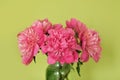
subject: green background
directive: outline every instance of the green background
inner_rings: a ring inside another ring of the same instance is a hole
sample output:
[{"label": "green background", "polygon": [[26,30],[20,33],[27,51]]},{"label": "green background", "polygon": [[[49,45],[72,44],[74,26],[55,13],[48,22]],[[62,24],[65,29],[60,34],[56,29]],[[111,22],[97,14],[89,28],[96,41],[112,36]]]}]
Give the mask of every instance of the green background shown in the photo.
[{"label": "green background", "polygon": [[89,28],[93,28],[99,32],[102,39],[102,48],[103,48],[102,52],[102,56],[99,62],[95,63],[91,58],[89,62],[82,65],[81,70],[81,77],[78,77],[76,73],[73,70],[70,75],[71,79],[69,80],[120,80],[120,28],[120,0],[0,0],[0,80],[45,80],[45,72],[47,65],[46,56],[41,54],[38,54],[37,58],[37,62],[36,64],[32,62],[29,66],[26,66],[21,63],[21,60],[20,53],[17,46],[17,40],[16,35],[34,22],[35,20],[40,19],[48,18],[52,23],[62,23],[65,27],[65,21],[71,18],[76,18],[80,20],[86,24]]}]

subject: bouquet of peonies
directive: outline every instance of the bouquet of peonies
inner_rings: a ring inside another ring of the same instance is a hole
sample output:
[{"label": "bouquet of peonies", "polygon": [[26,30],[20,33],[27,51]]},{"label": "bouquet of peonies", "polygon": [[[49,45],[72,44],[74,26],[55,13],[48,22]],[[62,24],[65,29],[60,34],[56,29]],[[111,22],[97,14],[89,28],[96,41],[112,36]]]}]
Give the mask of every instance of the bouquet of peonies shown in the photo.
[{"label": "bouquet of peonies", "polygon": [[40,49],[41,50],[43,55],[44,53],[47,57],[47,61],[49,65],[47,68],[46,73],[46,80],[68,80],[68,75],[73,68],[74,62],[77,65],[76,70],[78,73],[79,76],[80,74],[80,65],[83,63],[88,61],[91,56],[94,60],[97,63],[100,58],[101,54],[100,38],[98,33],[94,30],[88,29],[85,24],[73,18],[69,21],[66,21],[66,27],[64,27],[60,24],[52,24],[48,19],[40,20],[35,21],[32,25],[17,35],[18,39],[18,46],[21,52],[22,62],[23,64],[27,65],[31,63],[33,59],[35,62],[35,58]]}]

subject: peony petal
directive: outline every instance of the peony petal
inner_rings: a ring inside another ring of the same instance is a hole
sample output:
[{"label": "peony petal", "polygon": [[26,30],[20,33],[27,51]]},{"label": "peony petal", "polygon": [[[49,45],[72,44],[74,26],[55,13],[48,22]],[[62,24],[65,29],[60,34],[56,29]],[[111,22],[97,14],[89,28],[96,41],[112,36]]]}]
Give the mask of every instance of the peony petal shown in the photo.
[{"label": "peony petal", "polygon": [[83,51],[80,57],[80,61],[83,62],[87,62],[89,59],[89,54],[84,51],[84,53]]},{"label": "peony petal", "polygon": [[55,58],[53,58],[50,56],[48,56],[48,63],[51,64],[55,64],[56,62]]},{"label": "peony petal", "polygon": [[[97,32],[93,30],[88,29],[88,30],[85,31],[81,39],[82,44],[82,48],[83,52],[88,53],[86,54],[90,56],[96,61],[94,62],[98,62],[98,61],[100,58],[101,53],[100,55],[101,51],[100,40],[100,38]],[[84,53],[83,55],[85,55]],[[86,60],[86,59],[85,58],[85,60]]]},{"label": "peony petal", "polygon": [[34,55],[35,57],[38,52],[39,50],[39,45],[37,43],[34,48]]}]

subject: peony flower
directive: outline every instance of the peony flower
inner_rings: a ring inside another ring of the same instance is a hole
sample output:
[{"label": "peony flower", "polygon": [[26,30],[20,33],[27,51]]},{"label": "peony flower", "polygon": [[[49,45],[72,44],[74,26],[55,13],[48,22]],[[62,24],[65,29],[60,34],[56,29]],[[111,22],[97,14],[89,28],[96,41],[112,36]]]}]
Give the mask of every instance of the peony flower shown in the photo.
[{"label": "peony flower", "polygon": [[34,26],[35,27],[32,27],[28,28],[21,32],[17,35],[18,39],[18,46],[22,54],[21,53],[22,59],[23,64],[27,65],[30,64],[34,56],[36,56],[37,52],[38,54],[39,49],[41,46],[42,45],[43,45],[45,38],[44,33],[43,35],[43,30],[39,29],[38,28]]},{"label": "peony flower", "polygon": [[48,34],[48,30],[52,28],[52,24],[47,20],[49,19],[46,19],[42,20],[38,20],[33,23],[31,27],[33,28],[38,35],[39,36],[41,36],[41,38],[38,42],[38,43],[40,47],[41,49],[41,47],[44,43],[44,42],[46,39],[46,34]]},{"label": "peony flower", "polygon": [[83,32],[87,30],[87,29],[86,25],[78,20],[77,20],[74,18],[73,17],[70,21],[66,21],[66,24],[68,28],[72,28],[76,33],[78,37],[78,35],[81,36],[82,36]]},{"label": "peony flower", "polygon": [[80,59],[82,62],[87,62],[88,61],[90,56],[94,59],[95,63],[96,61],[97,63],[100,58],[101,53],[100,55],[101,51],[100,40],[100,38],[97,32],[93,30],[88,29],[88,30],[85,31],[82,37],[81,41],[82,49],[82,53]]},{"label": "peony flower", "polygon": [[48,56],[48,62],[49,64],[53,64],[58,61],[59,62],[62,64],[66,63],[70,63],[77,62],[78,60],[78,53],[75,51],[80,49],[80,47],[77,43],[75,36],[74,38],[75,34],[74,32],[71,28],[67,28],[65,29],[59,26],[62,26],[58,24],[56,25],[54,25],[54,29],[50,29],[48,32],[49,36],[47,38],[46,43],[43,47],[42,45],[42,51],[45,55],[45,52]]},{"label": "peony flower", "polygon": [[43,30],[44,33],[47,33],[50,28],[51,30],[52,26],[51,22],[48,21],[48,19],[43,19],[45,20],[38,20],[33,23],[32,27],[35,27],[36,31],[40,32],[39,31],[39,29]]}]

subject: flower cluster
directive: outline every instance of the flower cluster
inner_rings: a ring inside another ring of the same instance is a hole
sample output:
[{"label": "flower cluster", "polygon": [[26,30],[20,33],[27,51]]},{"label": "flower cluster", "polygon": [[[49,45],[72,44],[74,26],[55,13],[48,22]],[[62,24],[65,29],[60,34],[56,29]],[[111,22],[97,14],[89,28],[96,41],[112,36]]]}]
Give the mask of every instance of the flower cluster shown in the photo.
[{"label": "flower cluster", "polygon": [[42,53],[47,55],[48,59],[49,60],[47,60],[49,64],[53,64],[57,62],[59,62],[62,64],[66,63],[68,64],[80,61],[81,62],[87,62],[91,56],[93,58],[95,62],[98,62],[99,58],[100,60],[101,53],[100,38],[98,33],[94,30],[92,30],[86,27],[86,25],[78,20],[77,20],[73,18],[71,20],[67,21],[66,22],[66,27],[64,27],[60,24],[52,24],[48,19],[40,20],[35,21],[32,25],[23,31],[21,32],[17,35],[18,39],[18,46],[21,52],[21,55],[23,64],[27,65],[31,63],[33,59],[41,49]]},{"label": "flower cluster", "polygon": [[52,24],[48,19],[40,20],[35,21],[32,25],[21,32],[17,35],[18,39],[18,46],[21,52],[22,62],[23,64],[27,65],[31,63],[34,58],[35,61],[35,58],[39,52],[40,49],[43,54],[47,55],[47,60],[49,65],[46,70],[46,80],[68,80],[68,75],[73,67],[73,63],[77,63],[76,71],[80,77],[80,65],[83,63],[88,61],[91,56],[93,58],[95,62],[98,62],[100,58],[101,54],[100,38],[98,33],[94,30],[87,28],[85,24],[74,18],[70,19],[72,20],[66,21],[66,27],[64,27],[60,24]]}]

